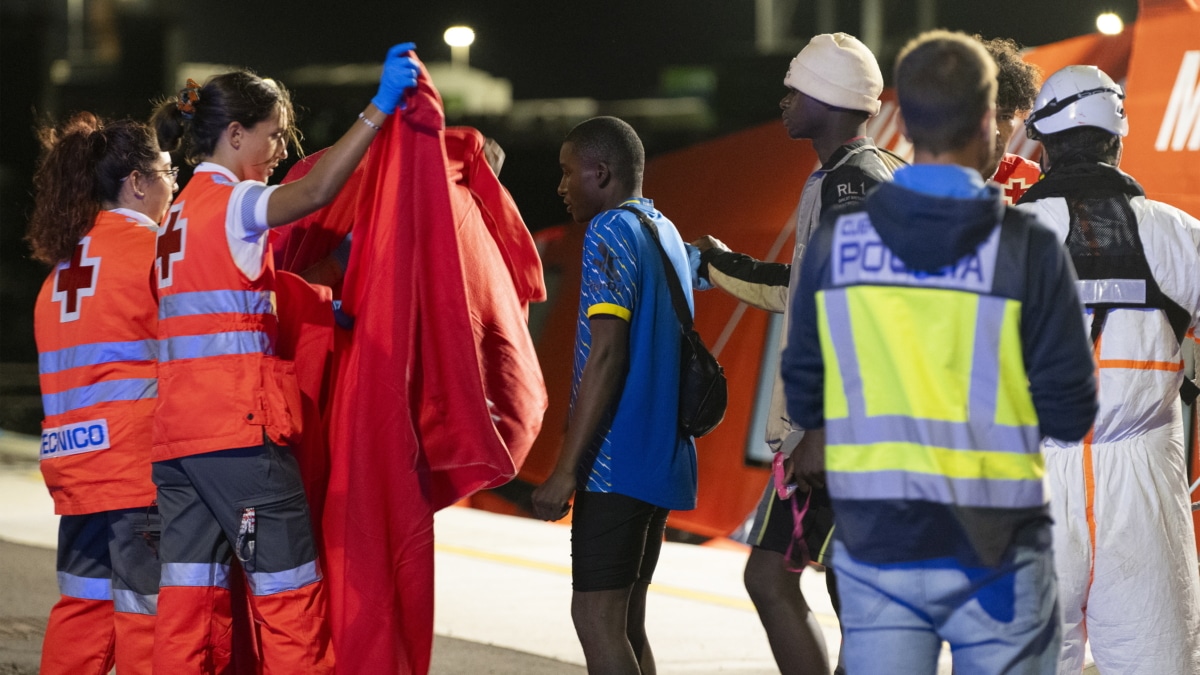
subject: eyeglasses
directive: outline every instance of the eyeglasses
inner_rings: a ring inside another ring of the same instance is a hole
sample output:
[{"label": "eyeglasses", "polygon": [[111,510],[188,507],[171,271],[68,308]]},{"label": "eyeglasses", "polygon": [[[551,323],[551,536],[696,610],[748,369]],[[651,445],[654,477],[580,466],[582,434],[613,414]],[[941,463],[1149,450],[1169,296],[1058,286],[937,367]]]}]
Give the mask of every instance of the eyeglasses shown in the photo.
[{"label": "eyeglasses", "polygon": [[162,174],[167,175],[172,182],[176,181],[179,173],[179,167],[172,167],[165,170],[150,170],[143,173]]},{"label": "eyeglasses", "polygon": [[[170,180],[173,184],[177,179],[179,172],[179,167],[172,167],[164,170],[146,170],[141,172],[144,174],[164,174],[169,177]],[[122,183],[128,180],[129,176],[126,176],[120,179]]]}]

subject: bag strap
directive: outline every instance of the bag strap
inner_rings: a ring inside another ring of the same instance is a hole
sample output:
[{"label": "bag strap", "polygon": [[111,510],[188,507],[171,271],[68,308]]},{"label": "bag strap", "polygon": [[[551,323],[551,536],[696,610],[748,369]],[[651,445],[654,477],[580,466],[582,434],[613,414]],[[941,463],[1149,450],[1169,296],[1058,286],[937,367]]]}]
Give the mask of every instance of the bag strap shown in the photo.
[{"label": "bag strap", "polygon": [[633,213],[648,232],[655,243],[660,255],[668,282],[672,302],[678,319],[684,331],[690,331],[694,328],[693,318],[684,296],[682,286],[674,266],[665,251],[659,238],[657,229],[647,216],[640,210],[632,206],[620,206],[619,208]]}]

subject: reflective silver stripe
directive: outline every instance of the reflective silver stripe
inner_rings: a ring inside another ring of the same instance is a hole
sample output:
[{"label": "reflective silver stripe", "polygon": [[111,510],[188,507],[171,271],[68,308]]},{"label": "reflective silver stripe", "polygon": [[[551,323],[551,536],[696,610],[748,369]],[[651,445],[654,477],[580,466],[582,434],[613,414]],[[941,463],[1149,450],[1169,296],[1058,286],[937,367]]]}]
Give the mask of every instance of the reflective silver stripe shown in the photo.
[{"label": "reflective silver stripe", "polygon": [[[969,396],[969,418],[975,427],[990,430],[995,419],[1000,373],[1000,343],[1005,314],[1005,299],[989,296],[977,296],[976,315]],[[1000,448],[1013,448],[1009,445],[990,443],[976,446],[981,449]],[[1030,449],[1036,450],[1038,446],[1036,439]]]},{"label": "reflective silver stripe", "polygon": [[916,443],[925,446],[954,450],[1008,452],[1019,454],[1036,454],[1039,450],[1040,433],[1037,427],[953,422],[888,415],[861,419],[847,418],[826,420],[828,437],[857,445],[869,445],[899,442]]},{"label": "reflective silver stripe", "polygon": [[112,600],[112,583],[110,578],[92,578],[73,575],[59,570],[57,577],[60,593],[64,596],[82,599],[102,601]]},{"label": "reflective silver stripe", "polygon": [[229,589],[230,566],[214,563],[163,563],[161,570],[161,576],[160,587],[176,586],[189,587],[213,587]]},{"label": "reflective silver stripe", "polygon": [[274,314],[272,291],[252,291],[216,290],[178,293],[163,296],[160,301],[159,310],[160,320],[205,314],[228,313],[255,314]]},{"label": "reflective silver stripe", "polygon": [[292,569],[279,572],[253,572],[247,574],[248,586],[254,596],[265,596],[301,588],[321,580],[322,576],[316,560]]},{"label": "reflective silver stripe", "polygon": [[1046,498],[1041,481],[996,479],[974,479],[952,478],[942,475],[900,471],[850,472],[830,472],[826,474],[827,487],[834,499],[861,500],[916,500],[970,507],[995,508],[1035,508],[1046,504]]},{"label": "reflective silver stripe", "polygon": [[1105,279],[1103,280],[1078,280],[1077,285],[1081,302],[1085,304],[1099,304],[1103,303],[1122,304],[1146,304],[1146,281],[1141,279]]},{"label": "reflective silver stripe", "polygon": [[833,349],[836,356],[836,363],[843,381],[843,387],[847,401],[849,420],[861,420],[866,418],[865,398],[857,356],[855,352],[855,341],[849,313],[846,289],[832,289],[824,292],[826,314]]},{"label": "reflective silver stripe", "polygon": [[117,401],[128,401],[157,398],[157,380],[153,378],[130,378],[126,379],[102,381],[94,384],[71,389],[55,394],[46,394],[42,396],[45,416],[58,415],[101,403]]},{"label": "reflective silver stripe", "polygon": [[237,331],[220,333],[171,337],[159,341],[160,350],[159,362],[167,362],[176,360],[217,356],[261,353],[266,354],[273,354],[273,346],[267,334],[260,331]]},{"label": "reflective silver stripe", "polygon": [[149,339],[136,341],[92,343],[39,354],[39,371],[43,376],[78,367],[125,361],[153,361],[157,359],[157,340]]},{"label": "reflective silver stripe", "polygon": [[147,615],[156,615],[158,595],[141,595],[131,590],[119,589],[113,589],[114,610],[118,612]]}]

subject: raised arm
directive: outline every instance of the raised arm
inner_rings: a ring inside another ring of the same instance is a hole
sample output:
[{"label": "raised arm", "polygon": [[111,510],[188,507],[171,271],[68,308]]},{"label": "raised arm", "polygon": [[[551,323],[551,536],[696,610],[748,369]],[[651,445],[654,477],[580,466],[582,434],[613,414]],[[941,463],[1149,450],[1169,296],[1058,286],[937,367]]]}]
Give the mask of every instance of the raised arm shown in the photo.
[{"label": "raised arm", "polygon": [[269,226],[274,227],[292,222],[315,211],[331,202],[344,185],[389,115],[397,108],[406,90],[416,85],[420,67],[411,54],[415,47],[414,43],[403,43],[392,47],[387,54],[378,91],[372,101],[337,142],[329,148],[308,174],[304,178],[281,186],[271,194],[267,206],[267,221]]}]

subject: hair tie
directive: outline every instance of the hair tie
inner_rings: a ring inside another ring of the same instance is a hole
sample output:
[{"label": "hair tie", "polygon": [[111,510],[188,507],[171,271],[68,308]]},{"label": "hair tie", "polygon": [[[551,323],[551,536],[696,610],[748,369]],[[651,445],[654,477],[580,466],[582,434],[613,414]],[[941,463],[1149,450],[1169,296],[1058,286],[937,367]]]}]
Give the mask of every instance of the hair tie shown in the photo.
[{"label": "hair tie", "polygon": [[196,83],[193,79],[188,78],[184,89],[180,90],[178,99],[176,102],[177,109],[185,119],[191,120],[194,116],[195,112],[195,103],[199,101],[199,93],[200,85]]}]

